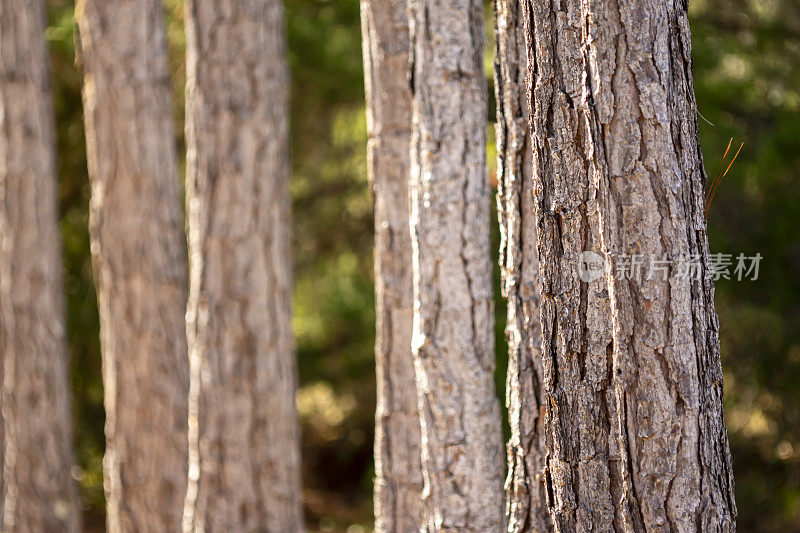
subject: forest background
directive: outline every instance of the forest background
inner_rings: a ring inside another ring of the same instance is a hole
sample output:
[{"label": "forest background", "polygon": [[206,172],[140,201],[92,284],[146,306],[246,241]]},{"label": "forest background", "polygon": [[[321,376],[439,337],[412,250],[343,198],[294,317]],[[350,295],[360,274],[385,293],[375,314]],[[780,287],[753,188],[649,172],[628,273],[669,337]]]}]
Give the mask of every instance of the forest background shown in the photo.
[{"label": "forest background", "polygon": [[[706,168],[711,177],[719,170],[729,139],[745,144],[708,211],[711,252],[763,256],[758,281],[721,280],[716,284],[726,396],[726,419],[733,453],[740,531],[800,531],[800,0],[692,0],[690,4],[695,82]],[[366,135],[359,5],[357,0],[285,0],[292,85],[292,191],[295,275],[294,322],[300,377],[298,404],[302,422],[304,495],[309,530],[361,533],[371,530],[375,391],[373,350],[375,331],[371,202],[366,173]],[[87,175],[81,99],[80,59],[77,55],[72,1],[50,0],[48,30],[57,125],[61,229],[64,240],[69,347],[78,469],[86,529],[102,531],[104,522],[102,467],[104,420],[97,305],[92,276],[88,229],[89,183]],[[166,0],[177,144],[183,154],[185,47],[182,1]],[[486,4],[486,81],[490,96],[488,115],[490,180],[495,176],[492,18],[491,4]],[[504,336],[505,312],[496,268],[497,393],[504,397],[506,360]]]}]

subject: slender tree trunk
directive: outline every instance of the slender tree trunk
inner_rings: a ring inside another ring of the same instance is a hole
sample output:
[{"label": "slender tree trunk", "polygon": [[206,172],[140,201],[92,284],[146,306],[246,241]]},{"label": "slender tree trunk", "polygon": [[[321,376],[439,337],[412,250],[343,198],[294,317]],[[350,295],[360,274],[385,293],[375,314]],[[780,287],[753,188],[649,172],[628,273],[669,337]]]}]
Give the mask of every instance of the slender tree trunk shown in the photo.
[{"label": "slender tree trunk", "polygon": [[77,531],[79,527],[77,495],[72,477],[72,432],[65,330],[60,238],[58,227],[54,123],[50,90],[49,71],[50,64],[44,37],[46,14],[43,0],[0,2],[0,343],[2,387],[2,405],[5,457],[2,463],[0,506],[5,501],[1,530],[6,531]]},{"label": "slender tree trunk", "polygon": [[[685,3],[668,0],[603,1],[547,3],[524,0],[533,139],[533,168],[541,282],[542,366],[547,457],[544,475],[548,505],[556,531],[734,531],[733,481],[727,437],[722,415],[722,380],[703,206],[703,170],[697,134],[696,113],[691,74],[690,39]],[[618,272],[634,256],[675,261],[694,254],[702,258],[703,279],[689,279],[672,266],[667,276]],[[587,284],[580,279],[578,265],[583,252],[598,246],[612,269]],[[529,411],[539,408],[533,400],[525,408]],[[605,339],[608,325],[613,335]]]},{"label": "slender tree trunk", "polygon": [[361,9],[369,137],[368,150],[368,167],[373,196],[375,232],[375,263],[377,314],[376,358],[377,396],[375,449],[375,529],[379,532],[417,532],[422,524],[422,475],[420,449],[420,427],[411,344],[413,292],[409,222],[409,150],[411,135],[411,99],[407,2],[403,0],[361,0]]},{"label": "slender tree trunk", "polygon": [[459,0],[445,4],[432,0],[409,1],[412,54],[413,126],[411,154],[411,218],[414,294],[413,344],[421,425],[426,530],[497,531],[503,527],[503,472],[500,416],[493,383],[494,360],[493,307],[489,242],[489,193],[485,155],[487,97],[482,64],[484,38],[482,4],[479,0]]},{"label": "slender tree trunk", "polygon": [[288,77],[285,55],[282,5],[279,0],[190,0],[187,4],[188,71],[187,94],[188,193],[191,277],[188,321],[191,367],[190,416],[190,481],[183,528],[198,531],[252,531],[292,532],[302,530],[299,442],[300,437],[295,404],[296,371],[291,324],[291,298],[292,284],[289,210]]},{"label": "slender tree trunk", "polygon": [[[549,515],[548,458],[549,454],[547,406],[540,320],[538,225],[534,204],[537,185],[533,174],[527,85],[528,63],[523,24],[527,17],[522,0],[504,0],[497,3],[497,48],[496,89],[498,93],[498,211],[501,223],[501,263],[503,275],[503,289],[508,302],[507,336],[509,345],[508,404],[511,435],[508,452],[509,475],[506,487],[509,531],[551,531],[554,523]],[[579,385],[561,391],[567,405],[595,405],[605,402],[610,413],[614,412],[614,394],[604,389],[607,348],[611,341],[607,292],[602,279],[586,287],[580,298],[562,302],[567,314],[583,317],[580,323],[585,340],[586,357],[572,360],[572,365],[562,369]],[[581,412],[577,409],[571,427],[577,440],[593,454],[613,457],[617,454],[613,440],[609,438],[609,425],[596,411],[593,415],[599,423],[580,425]],[[579,246],[582,250],[601,252],[596,199],[576,189],[571,197],[586,229]],[[586,483],[575,488],[582,499],[604,509],[610,506],[610,496],[593,483]],[[604,483],[616,473],[606,465],[591,463],[580,467],[584,477],[590,474]]]},{"label": "slender tree trunk", "polygon": [[498,184],[497,203],[501,237],[500,258],[503,296],[507,299],[506,335],[509,351],[506,406],[508,410],[511,435],[507,448],[508,474],[506,484],[508,532],[532,531],[541,532],[553,530],[547,507],[546,486],[543,475],[546,457],[544,420],[541,414],[545,404],[543,380],[538,278],[539,272],[537,243],[538,237],[533,205],[534,199],[527,87],[527,60],[523,27],[522,0],[495,0],[495,90],[497,105],[496,133],[498,157]]},{"label": "slender tree trunk", "polygon": [[170,87],[162,6],[158,0],[81,0],[76,7],[85,71],[83,94],[91,188],[90,233],[101,324],[106,420],[105,488],[108,505],[108,524],[110,531],[179,531],[188,462],[187,420],[188,366],[185,326],[185,306],[187,294],[186,258],[170,96]]}]

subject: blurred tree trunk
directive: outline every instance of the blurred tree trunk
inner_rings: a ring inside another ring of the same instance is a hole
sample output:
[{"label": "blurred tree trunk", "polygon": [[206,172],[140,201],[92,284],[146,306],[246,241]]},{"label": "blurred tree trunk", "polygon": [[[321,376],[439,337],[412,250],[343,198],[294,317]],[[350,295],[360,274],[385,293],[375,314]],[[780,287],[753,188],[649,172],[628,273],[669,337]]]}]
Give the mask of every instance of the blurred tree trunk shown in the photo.
[{"label": "blurred tree trunk", "polygon": [[413,132],[411,151],[411,214],[414,292],[413,344],[421,425],[426,530],[499,531],[503,525],[503,473],[501,419],[494,389],[493,374],[495,365],[489,219],[489,189],[485,158],[487,93],[483,69],[483,3],[477,0],[459,0],[445,4],[432,0],[409,1],[412,56]]},{"label": "blurred tree trunk", "polygon": [[411,106],[408,15],[406,0],[361,0],[361,7],[368,131],[368,168],[373,196],[375,235],[375,265],[377,313],[376,359],[377,395],[375,449],[375,529],[379,532],[418,532],[422,523],[422,477],[420,447],[420,428],[411,344],[413,295],[409,222],[409,150],[411,134]]},{"label": "blurred tree trunk", "polygon": [[506,398],[511,434],[507,449],[509,474],[506,481],[508,531],[527,531],[542,532],[552,530],[546,499],[546,488],[542,474],[546,463],[545,433],[540,412],[544,407],[541,338],[539,307],[537,227],[533,209],[534,189],[532,170],[527,87],[527,60],[523,27],[522,0],[496,0],[495,5],[495,90],[497,105],[496,135],[498,156],[498,184],[497,203],[501,237],[500,258],[503,296],[507,299],[506,335],[509,352]]},{"label": "blurred tree trunk", "polygon": [[0,341],[3,421],[5,457],[2,463],[0,510],[5,499],[2,531],[76,531],[80,528],[77,495],[72,477],[72,429],[66,345],[60,238],[58,226],[54,123],[49,76],[50,62],[45,41],[46,14],[44,0],[0,2]]},{"label": "blurred tree trunk", "polygon": [[76,7],[85,73],[83,94],[91,188],[90,232],[101,323],[106,420],[105,488],[108,505],[108,526],[111,531],[179,530],[188,464],[187,418],[188,368],[185,322],[187,287],[185,245],[172,117],[171,96],[162,5],[158,0],[81,0]]},{"label": "blurred tree trunk", "polygon": [[186,503],[184,528],[199,531],[303,531],[299,448],[300,438],[295,402],[297,380],[291,321],[292,276],[290,247],[288,105],[289,79],[285,56],[283,9],[279,0],[190,0],[187,4],[187,121],[188,169],[187,183],[191,273],[188,321],[191,368],[190,415],[190,484]]},{"label": "blurred tree trunk", "polygon": [[[690,35],[684,3],[661,0],[638,0],[626,3],[568,0],[555,9],[552,4],[524,0],[531,103],[535,205],[541,278],[542,365],[547,456],[544,477],[548,505],[556,531],[734,531],[735,508],[730,457],[722,412],[722,378],[703,204],[703,169],[698,140],[690,54]],[[701,258],[704,277],[695,280],[680,276],[674,265],[667,276],[619,272],[634,257],[676,260],[695,255]],[[588,284],[580,280],[578,266],[582,252],[596,247],[595,234],[611,270]],[[530,412],[540,408],[533,397],[523,408]],[[610,324],[613,338],[605,340],[603,324]]]}]

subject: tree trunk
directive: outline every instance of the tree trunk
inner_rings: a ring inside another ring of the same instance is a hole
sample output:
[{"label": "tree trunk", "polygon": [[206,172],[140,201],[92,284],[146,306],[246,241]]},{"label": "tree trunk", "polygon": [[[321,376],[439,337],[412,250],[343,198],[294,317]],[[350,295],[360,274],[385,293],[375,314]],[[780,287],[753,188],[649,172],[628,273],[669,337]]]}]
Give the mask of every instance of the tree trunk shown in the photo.
[{"label": "tree trunk", "polygon": [[459,0],[445,4],[432,0],[409,1],[412,54],[413,126],[411,153],[411,215],[414,293],[413,344],[421,425],[426,530],[497,531],[503,527],[503,471],[500,415],[493,384],[494,359],[493,310],[489,232],[489,190],[485,161],[486,89],[483,68],[483,28],[482,1]]},{"label": "tree trunk", "polygon": [[[524,0],[533,139],[533,168],[541,282],[544,409],[547,455],[544,473],[547,501],[556,531],[733,531],[735,511],[731,463],[722,411],[722,378],[703,204],[703,170],[697,134],[696,113],[691,74],[690,37],[684,3],[662,0],[636,0],[628,3],[572,0],[556,4]],[[578,266],[582,252],[598,246],[611,269],[588,283],[581,281]],[[633,255],[673,261],[667,276],[617,272]],[[700,256],[703,279],[683,278],[675,266],[680,257]]]},{"label": "tree trunk", "polygon": [[187,86],[188,204],[191,272],[188,323],[191,367],[190,416],[190,481],[183,528],[198,531],[266,531],[283,532],[302,531],[299,432],[295,403],[296,371],[291,324],[292,283],[289,211],[288,72],[286,67],[282,7],[279,0],[190,0],[187,5]]},{"label": "tree trunk", "polygon": [[546,487],[543,475],[546,457],[542,411],[544,407],[542,359],[538,277],[539,273],[537,224],[533,215],[534,187],[532,171],[528,97],[526,89],[527,65],[522,13],[522,0],[496,0],[495,5],[495,90],[497,105],[496,133],[498,157],[498,184],[497,203],[501,237],[500,258],[503,296],[507,299],[506,337],[509,351],[506,406],[508,410],[511,435],[507,448],[508,474],[506,484],[508,532],[532,531],[541,532],[552,530],[546,499]]},{"label": "tree trunk", "polygon": [[85,71],[83,94],[91,188],[90,231],[101,324],[106,420],[105,488],[108,505],[108,524],[110,531],[180,530],[188,460],[187,422],[188,367],[185,320],[187,290],[186,257],[170,96],[170,86],[162,6],[158,0],[81,0],[76,7]]},{"label": "tree trunk", "polygon": [[0,502],[3,531],[78,531],[79,517],[75,487],[72,477],[72,430],[66,345],[60,238],[58,226],[54,123],[49,80],[50,63],[44,37],[46,14],[43,0],[0,2],[0,341],[3,419],[5,459],[2,463]]},{"label": "tree trunk", "polygon": [[418,532],[422,522],[422,476],[420,450],[420,428],[411,344],[413,295],[409,219],[409,150],[411,135],[411,106],[408,17],[405,0],[361,0],[361,9],[369,137],[368,150],[368,168],[373,196],[375,232],[375,265],[377,313],[376,358],[377,390],[375,452],[375,530],[380,533]]}]

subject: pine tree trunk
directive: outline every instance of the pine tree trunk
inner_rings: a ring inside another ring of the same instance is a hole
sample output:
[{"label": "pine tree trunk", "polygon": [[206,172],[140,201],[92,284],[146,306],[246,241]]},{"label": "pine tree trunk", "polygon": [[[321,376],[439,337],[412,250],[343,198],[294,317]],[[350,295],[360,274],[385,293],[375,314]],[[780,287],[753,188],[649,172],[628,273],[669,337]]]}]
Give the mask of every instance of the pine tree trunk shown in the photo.
[{"label": "pine tree trunk", "polygon": [[412,54],[413,126],[411,154],[411,214],[414,290],[413,344],[421,425],[426,530],[497,531],[503,527],[503,471],[500,415],[493,384],[494,359],[493,310],[489,232],[489,192],[485,156],[487,95],[483,70],[483,48],[484,38],[482,4],[479,0],[459,0],[445,4],[432,0],[409,1]]},{"label": "pine tree trunk", "polygon": [[[664,0],[637,0],[626,3],[570,0],[557,5],[524,0],[533,139],[533,168],[541,286],[542,359],[546,453],[544,475],[548,505],[556,531],[734,531],[735,510],[731,464],[722,411],[722,378],[703,204],[703,169],[698,140],[690,54],[690,36],[684,3]],[[668,276],[619,275],[625,257],[650,258],[700,256],[703,266],[703,279],[687,279],[673,266]],[[578,263],[582,252],[598,246],[612,269],[589,284],[579,279]],[[538,409],[536,402],[528,402],[527,411]]]},{"label": "pine tree trunk", "polygon": [[79,531],[77,495],[72,477],[72,430],[66,345],[60,238],[58,226],[54,123],[49,76],[50,63],[45,41],[45,3],[39,0],[0,2],[0,341],[4,443],[5,455],[0,478],[0,513],[3,531]]},{"label": "pine tree trunk", "polygon": [[108,506],[108,524],[110,531],[179,531],[187,473],[188,365],[185,322],[187,287],[186,258],[172,115],[163,12],[159,0],[81,0],[76,7],[85,72],[83,93],[89,168],[92,191],[90,222],[93,261],[100,313],[106,419],[105,487]]},{"label": "pine tree trunk", "polygon": [[409,222],[409,150],[411,135],[411,106],[408,17],[405,0],[361,0],[361,6],[369,138],[368,149],[368,168],[373,196],[375,232],[375,264],[377,315],[376,357],[377,395],[375,452],[375,530],[380,533],[418,532],[422,522],[422,477],[420,449],[420,428],[411,344],[413,295]]},{"label": "pine tree trunk", "polygon": [[509,351],[506,406],[508,410],[511,435],[507,448],[508,474],[506,484],[508,532],[532,531],[542,532],[552,530],[546,499],[546,488],[543,476],[546,456],[542,411],[544,407],[541,335],[539,308],[537,225],[533,215],[534,187],[532,171],[528,97],[526,89],[527,63],[523,25],[522,0],[496,0],[495,5],[495,89],[497,105],[496,133],[498,157],[498,184],[497,203],[501,237],[500,258],[503,296],[507,299],[506,337]]},{"label": "pine tree trunk", "polygon": [[300,437],[295,404],[296,371],[291,324],[291,297],[292,285],[289,206],[288,77],[285,55],[282,5],[279,0],[190,0],[187,4],[187,84],[188,204],[191,276],[188,320],[191,369],[190,414],[190,482],[183,528],[198,531],[302,531],[299,442]]}]

